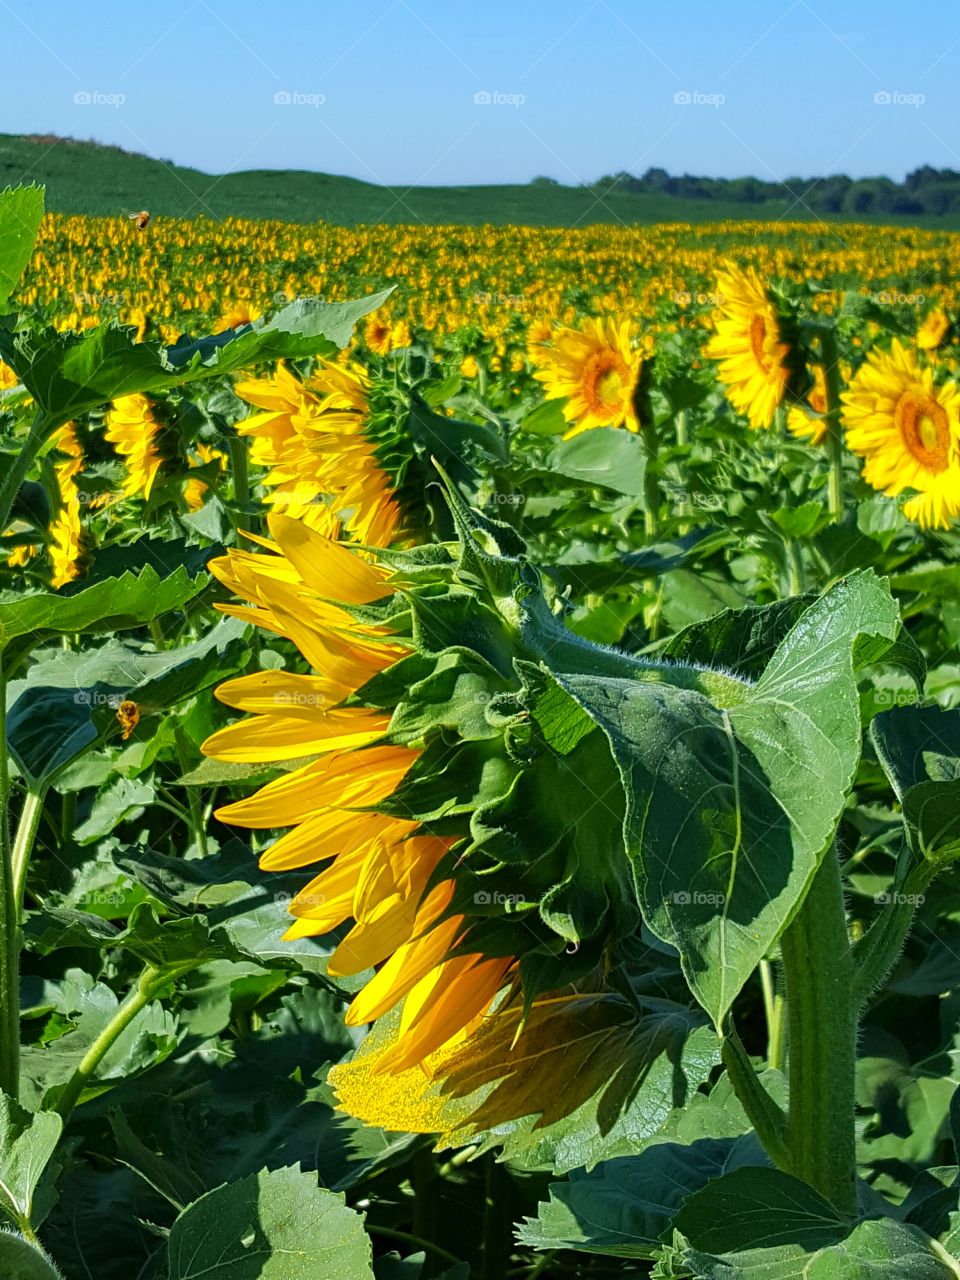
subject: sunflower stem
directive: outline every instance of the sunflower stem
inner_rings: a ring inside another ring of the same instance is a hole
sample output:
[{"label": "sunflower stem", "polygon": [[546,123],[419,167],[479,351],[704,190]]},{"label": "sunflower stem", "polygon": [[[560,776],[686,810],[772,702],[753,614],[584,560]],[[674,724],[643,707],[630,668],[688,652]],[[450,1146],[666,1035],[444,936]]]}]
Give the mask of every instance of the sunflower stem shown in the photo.
[{"label": "sunflower stem", "polygon": [[44,412],[40,411],[33,420],[26,439],[21,449],[10,465],[0,485],[0,530],[6,529],[10,521],[10,515],[22,484],[32,464],[56,425]]},{"label": "sunflower stem", "polygon": [[843,444],[841,426],[841,404],[842,384],[839,350],[835,328],[830,324],[820,331],[820,351],[826,389],[827,410],[826,417],[827,428],[825,444],[830,469],[828,495],[828,505],[830,514],[835,521],[843,516]]},{"label": "sunflower stem", "polygon": [[789,1061],[789,1111],[787,1139],[790,1172],[808,1183],[842,1212],[853,1214],[856,1209],[855,1116],[855,1054],[859,1010],[852,953],[847,931],[840,866],[835,849],[831,844],[796,917],[782,937],[781,946],[788,1007]]},{"label": "sunflower stem", "polygon": [[32,788],[27,791],[21,812],[16,835],[13,843],[11,860],[13,879],[14,902],[18,923],[22,920],[23,903],[30,860],[43,810],[48,785],[42,784],[36,788]]},{"label": "sunflower stem", "polygon": [[19,968],[20,934],[16,902],[8,810],[10,794],[10,785],[6,730],[6,674],[2,664],[4,655],[0,651],[0,865],[0,980],[0,1090],[16,1101],[19,1097],[20,1020],[19,989]]},{"label": "sunflower stem", "polygon": [[762,960],[759,968],[765,1012],[768,1038],[767,1053],[768,1068],[782,1070],[785,1060],[785,1041],[784,1030],[785,1001],[782,993],[777,988],[773,967],[770,961]]}]

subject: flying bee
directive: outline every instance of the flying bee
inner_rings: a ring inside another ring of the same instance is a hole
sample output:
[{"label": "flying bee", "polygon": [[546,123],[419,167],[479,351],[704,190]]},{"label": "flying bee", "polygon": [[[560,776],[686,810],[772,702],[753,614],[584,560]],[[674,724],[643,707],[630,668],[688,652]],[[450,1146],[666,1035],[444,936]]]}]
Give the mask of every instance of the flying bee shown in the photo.
[{"label": "flying bee", "polygon": [[146,210],[142,210],[138,212],[126,212],[125,216],[136,224],[138,231],[145,230],[150,220],[151,214]]}]

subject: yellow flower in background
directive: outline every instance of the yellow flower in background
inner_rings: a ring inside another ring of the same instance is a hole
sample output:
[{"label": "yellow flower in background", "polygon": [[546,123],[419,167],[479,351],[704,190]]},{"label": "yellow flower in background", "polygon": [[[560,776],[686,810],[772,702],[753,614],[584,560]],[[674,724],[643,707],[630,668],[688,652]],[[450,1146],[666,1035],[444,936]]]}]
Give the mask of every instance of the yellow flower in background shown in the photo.
[{"label": "yellow flower in background", "polygon": [[479,365],[476,359],[473,355],[467,355],[462,360],[460,366],[460,372],[464,377],[472,379],[477,377],[480,371]]},{"label": "yellow flower in background", "polygon": [[547,399],[564,398],[563,417],[573,425],[563,438],[570,438],[592,428],[624,426],[633,431],[640,430],[634,399],[642,362],[641,354],[631,349],[629,321],[623,320],[587,318],[580,329],[563,327],[553,332],[551,345],[539,344],[531,350],[536,378],[543,383]]},{"label": "yellow flower in background", "polygon": [[374,313],[367,320],[364,327],[364,341],[373,353],[382,356],[388,354],[392,347],[392,328],[388,320]]},{"label": "yellow flower in background", "polygon": [[56,590],[74,580],[79,574],[78,562],[81,550],[81,528],[79,491],[75,478],[83,469],[83,454],[73,423],[67,423],[58,432],[54,440],[55,448],[67,458],[55,466],[60,498],[60,508],[50,527],[50,544],[49,548],[52,570],[51,584]]},{"label": "yellow flower in background", "polygon": [[330,974],[353,975],[381,966],[352,1002],[346,1017],[351,1026],[373,1021],[404,1000],[400,1035],[392,1052],[377,1063],[380,1071],[401,1072],[424,1060],[482,1014],[500,989],[513,959],[472,954],[453,955],[463,930],[463,917],[446,914],[453,896],[453,881],[435,878],[444,856],[458,838],[423,833],[414,822],[377,809],[395,792],[419,754],[419,749],[386,743],[390,714],[355,702],[366,681],[407,655],[385,627],[357,624],[346,607],[384,600],[394,593],[384,570],[298,521],[275,514],[268,519],[272,541],[258,539],[267,555],[232,551],[209,566],[219,580],[251,602],[251,607],[224,606],[225,610],[292,640],[314,670],[309,675],[267,670],[226,682],[216,692],[220,700],[251,715],[211,736],[201,748],[209,756],[227,761],[277,763],[312,755],[311,760],[216,813],[221,821],[255,829],[291,828],[263,852],[260,865],[269,871],[327,864],[292,900],[289,938],[323,935],[349,920],[354,922],[330,958]]},{"label": "yellow flower in background", "polygon": [[804,440],[812,446],[819,446],[826,437],[828,425],[825,415],[827,411],[827,392],[824,372],[822,366],[815,366],[813,371],[814,379],[814,387],[808,392],[805,405],[793,405],[789,408],[787,416],[787,425],[790,432],[799,439]]},{"label": "yellow flower in background", "polygon": [[237,395],[265,411],[247,418],[237,426],[238,433],[252,438],[251,459],[269,470],[263,482],[268,490],[266,501],[275,510],[306,521],[312,528],[334,537],[342,526],[350,536],[369,546],[386,546],[394,540],[401,518],[388,478],[366,433],[369,409],[367,376],[361,368],[318,360],[307,382],[300,382],[281,364],[272,378],[241,381],[236,386]]},{"label": "yellow flower in background", "polygon": [[213,327],[213,333],[217,334],[222,333],[229,329],[236,329],[251,324],[262,316],[262,310],[249,301],[240,301],[232,304],[221,314]]},{"label": "yellow flower in background", "polygon": [[390,338],[391,345],[393,349],[400,349],[410,346],[413,341],[412,331],[409,324],[404,320],[400,320],[392,326]]},{"label": "yellow flower in background", "polygon": [[162,426],[155,416],[150,402],[143,394],[136,394],[120,397],[115,401],[106,415],[105,437],[124,459],[125,475],[122,490],[124,498],[140,497],[148,499],[164,459],[158,448],[158,440],[162,432]]},{"label": "yellow flower in background", "polygon": [[13,369],[11,368],[2,361],[0,361],[0,391],[5,390],[9,390],[19,385],[19,379]]},{"label": "yellow flower in background", "polygon": [[960,511],[960,387],[952,381],[935,386],[933,369],[920,367],[915,353],[894,339],[889,353],[874,349],[843,394],[843,419],[848,447],[865,460],[863,476],[872,487],[892,497],[911,489],[917,493],[902,506],[905,516],[925,527],[945,528]]},{"label": "yellow flower in background", "polygon": [[[200,509],[206,499],[210,486],[207,481],[198,477],[187,478],[184,488],[184,500],[189,511],[194,512]],[[200,467],[215,461],[218,465],[218,475],[226,462],[226,456],[222,451],[199,441],[195,446],[195,450],[198,460],[194,465]]]},{"label": "yellow flower in background", "polygon": [[714,324],[715,332],[704,352],[719,363],[718,376],[725,385],[727,396],[734,408],[745,415],[754,428],[769,427],[786,390],[790,372],[785,362],[790,348],[783,342],[778,315],[755,268],[741,269],[730,263],[717,276],[717,289],[722,298]]},{"label": "yellow flower in background", "polygon": [[951,327],[950,319],[941,308],[934,308],[926,317],[917,332],[916,338],[917,346],[923,350],[933,350],[940,346]]}]

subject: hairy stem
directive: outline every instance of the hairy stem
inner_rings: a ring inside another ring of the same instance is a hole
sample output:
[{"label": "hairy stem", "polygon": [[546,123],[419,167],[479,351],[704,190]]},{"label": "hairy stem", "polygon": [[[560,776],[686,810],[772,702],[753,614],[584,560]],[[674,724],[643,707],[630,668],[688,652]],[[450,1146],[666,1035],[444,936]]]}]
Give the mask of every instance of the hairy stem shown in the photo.
[{"label": "hairy stem", "polygon": [[828,500],[829,511],[834,520],[840,520],[843,510],[843,445],[841,427],[841,402],[842,382],[839,351],[835,329],[831,326],[825,326],[820,332],[820,350],[826,387],[827,411],[827,430],[825,445],[830,466]]},{"label": "hairy stem", "polygon": [[836,852],[832,847],[818,870],[799,913],[782,937],[781,944],[788,1005],[790,1102],[787,1135],[791,1173],[804,1180],[843,1212],[856,1212],[855,1130],[855,1053],[858,1016],[853,959],[846,927],[841,877]]},{"label": "hairy stem", "polygon": [[15,907],[18,921],[22,918],[24,896],[30,860],[43,811],[44,802],[47,791],[47,785],[41,785],[35,789],[28,790],[25,797],[12,850],[12,869]]},{"label": "hairy stem", "polygon": [[791,1169],[791,1158],[787,1143],[787,1118],[782,1109],[767,1092],[760,1080],[731,1022],[726,1032],[721,1047],[722,1060],[737,1095],[764,1148],[777,1166],[785,1171]]}]

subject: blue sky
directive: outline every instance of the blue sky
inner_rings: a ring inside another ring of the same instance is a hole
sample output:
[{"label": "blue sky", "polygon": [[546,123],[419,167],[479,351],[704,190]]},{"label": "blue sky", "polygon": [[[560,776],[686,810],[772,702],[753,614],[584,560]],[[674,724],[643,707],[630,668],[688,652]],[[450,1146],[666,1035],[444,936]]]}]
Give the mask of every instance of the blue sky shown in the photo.
[{"label": "blue sky", "polygon": [[0,86],[0,132],[49,132],[96,139],[218,173],[246,168],[311,168],[393,185],[525,181],[541,173],[572,184],[622,169],[637,173],[655,164],[669,171],[772,178],[833,173],[902,175],[922,163],[960,169],[960,121],[956,85],[960,54],[960,8],[954,0],[934,0],[918,9],[894,0],[474,0],[169,0],[161,5],[150,0],[0,0],[0,40],[5,68]]}]

